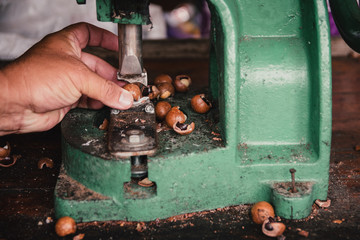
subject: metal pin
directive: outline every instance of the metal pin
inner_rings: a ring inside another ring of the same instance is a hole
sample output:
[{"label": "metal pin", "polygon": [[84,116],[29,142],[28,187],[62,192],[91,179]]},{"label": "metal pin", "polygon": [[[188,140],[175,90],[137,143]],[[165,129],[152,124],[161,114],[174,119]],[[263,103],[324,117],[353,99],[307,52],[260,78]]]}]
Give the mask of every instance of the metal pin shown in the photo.
[{"label": "metal pin", "polygon": [[295,174],[296,170],[293,168],[289,170],[291,174],[292,184],[291,192],[294,193],[298,192],[297,191],[296,187],[295,186]]}]

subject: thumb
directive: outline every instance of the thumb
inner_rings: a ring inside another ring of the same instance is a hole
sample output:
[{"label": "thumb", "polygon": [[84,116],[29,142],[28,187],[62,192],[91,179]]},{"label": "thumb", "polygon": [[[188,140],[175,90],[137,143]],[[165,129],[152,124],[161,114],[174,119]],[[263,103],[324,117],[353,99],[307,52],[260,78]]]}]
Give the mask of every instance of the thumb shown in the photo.
[{"label": "thumb", "polygon": [[109,80],[103,78],[93,72],[89,71],[89,75],[83,82],[82,94],[84,94],[91,98],[95,99],[112,108],[123,110],[127,109],[131,107],[133,102],[133,98],[132,94],[119,86],[115,83]]}]

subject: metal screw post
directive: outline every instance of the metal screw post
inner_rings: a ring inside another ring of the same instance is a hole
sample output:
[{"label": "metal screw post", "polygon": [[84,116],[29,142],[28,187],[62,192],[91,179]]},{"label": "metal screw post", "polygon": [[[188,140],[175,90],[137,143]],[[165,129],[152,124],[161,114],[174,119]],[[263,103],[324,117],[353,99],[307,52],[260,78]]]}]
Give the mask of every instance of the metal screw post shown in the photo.
[{"label": "metal screw post", "polygon": [[292,193],[296,193],[297,191],[296,187],[295,186],[295,174],[296,170],[293,168],[289,170],[291,174],[292,182],[292,187],[291,191]]}]

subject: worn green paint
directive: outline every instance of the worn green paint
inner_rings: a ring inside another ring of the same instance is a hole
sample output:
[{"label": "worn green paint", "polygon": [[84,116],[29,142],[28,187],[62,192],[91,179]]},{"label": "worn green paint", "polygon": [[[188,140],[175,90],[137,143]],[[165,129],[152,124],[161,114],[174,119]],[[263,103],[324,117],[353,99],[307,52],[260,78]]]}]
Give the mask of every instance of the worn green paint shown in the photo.
[{"label": "worn green paint", "polygon": [[[290,218],[303,218],[304,214],[290,214],[289,209],[307,213],[315,199],[327,199],[328,175],[331,135],[331,65],[328,17],[325,0],[212,0],[209,4],[212,15],[212,28],[210,70],[210,92],[218,106],[208,114],[200,116],[192,112],[187,103],[191,96],[179,94],[172,101],[185,107],[196,127],[195,131],[187,136],[180,136],[171,131],[159,133],[159,149],[155,156],[149,158],[149,179],[156,182],[157,189],[155,197],[144,199],[124,199],[123,183],[130,180],[130,161],[113,159],[106,151],[104,144],[105,134],[96,128],[97,112],[81,110],[72,111],[63,122],[63,164],[67,175],[89,188],[109,198],[111,200],[66,200],[55,194],[56,217],[69,215],[80,221],[124,219],[148,221],[178,214],[241,204],[250,204],[259,201],[268,201],[274,204],[278,215]],[[291,201],[276,193],[272,183],[291,181],[289,168],[296,168],[296,181],[312,183],[311,193],[298,196]],[[97,151],[90,151],[83,143],[96,139]],[[221,133],[222,142],[213,140],[212,130]]]},{"label": "worn green paint", "polygon": [[[128,13],[120,18],[115,18],[114,15],[113,6],[112,2],[115,0],[96,0],[97,12],[97,19],[100,21],[107,22],[111,22],[123,24],[130,24],[147,25],[151,23],[150,21],[148,12],[144,13],[140,8],[140,11],[128,11]],[[127,6],[128,7],[132,5],[136,5],[136,4],[141,2],[145,2],[144,0],[140,1],[131,1],[127,0],[129,1],[118,1],[120,5],[121,4],[126,4]]]}]

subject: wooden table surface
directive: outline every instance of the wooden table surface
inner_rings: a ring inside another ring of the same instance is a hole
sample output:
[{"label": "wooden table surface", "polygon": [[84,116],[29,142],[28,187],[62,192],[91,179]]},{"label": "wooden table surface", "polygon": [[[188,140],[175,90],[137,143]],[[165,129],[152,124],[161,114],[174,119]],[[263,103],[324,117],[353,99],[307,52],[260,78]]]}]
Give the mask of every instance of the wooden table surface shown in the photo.
[{"label": "wooden table surface", "polygon": [[[299,229],[309,232],[308,239],[360,239],[360,151],[355,151],[355,146],[360,144],[360,63],[356,58],[333,58],[333,134],[332,139],[329,192],[328,196],[331,201],[331,206],[326,209],[320,209],[314,206],[313,212],[308,219],[296,221],[285,220],[286,227],[285,236],[289,239],[306,239],[298,234]],[[1,141],[9,141],[12,147],[12,154],[20,154],[21,157],[14,166],[6,168],[0,167],[0,240],[7,239],[59,239],[54,231],[55,220],[54,216],[53,193],[61,161],[60,128],[57,126],[48,132],[5,136],[0,138]],[[251,222],[249,218],[249,206],[244,205],[178,216],[167,219],[150,222],[131,222],[117,221],[109,222],[77,223],[77,233],[63,239],[71,239],[80,232],[85,234],[84,239],[270,239],[262,234],[259,226]],[[151,78],[163,72],[173,75],[184,73],[190,74],[200,88],[207,86],[208,70],[208,61],[205,57],[195,59],[145,59],[144,63]],[[38,169],[37,164],[42,157],[50,157],[54,162],[54,167]]]}]

